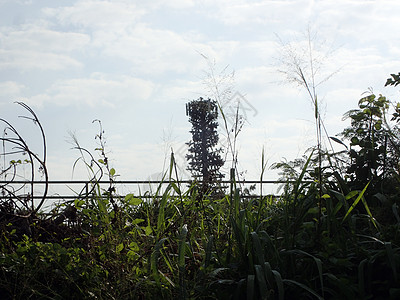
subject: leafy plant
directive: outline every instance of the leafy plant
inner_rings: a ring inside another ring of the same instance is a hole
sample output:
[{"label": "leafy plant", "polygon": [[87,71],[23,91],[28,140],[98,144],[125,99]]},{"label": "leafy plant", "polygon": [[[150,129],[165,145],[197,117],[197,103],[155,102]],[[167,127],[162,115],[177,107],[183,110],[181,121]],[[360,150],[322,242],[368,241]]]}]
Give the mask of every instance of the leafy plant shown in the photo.
[{"label": "leafy plant", "polygon": [[[48,188],[48,175],[46,163],[47,150],[45,134],[42,126],[35,112],[27,105],[21,102],[15,102],[28,112],[31,116],[19,116],[22,118],[32,121],[39,129],[42,140],[43,150],[42,158],[36,151],[30,148],[27,141],[23,136],[11,123],[0,117],[0,123],[4,124],[3,134],[0,140],[2,143],[3,151],[0,155],[6,162],[6,157],[16,158],[10,160],[8,167],[5,162],[0,172],[0,177],[4,178],[7,183],[0,186],[0,190],[4,198],[1,198],[0,206],[5,209],[7,206],[10,213],[28,216],[35,215],[42,207],[46,199]],[[19,192],[24,189],[25,185],[17,187],[12,183],[19,178],[18,169],[19,165],[27,165],[30,167],[29,180],[29,191],[27,195],[20,196]],[[35,192],[34,183],[38,172],[43,176],[44,182],[44,189],[39,201],[34,201]],[[22,160],[18,155],[28,157]],[[7,202],[7,198],[12,200]]]},{"label": "leafy plant", "polygon": [[[276,197],[259,195],[253,197],[240,191],[232,175],[231,194],[218,196],[202,192],[202,186],[194,182],[186,189],[178,178],[173,152],[170,161],[170,167],[155,192],[147,199],[138,194],[117,195],[115,170],[109,165],[104,140],[104,132],[100,125],[98,157],[76,143],[81,156],[76,162],[83,162],[90,174],[88,189],[83,189],[72,203],[64,203],[49,216],[38,211],[37,216],[24,225],[4,217],[7,213],[3,197],[0,225],[0,297],[6,299],[44,298],[147,299],[398,299],[400,294],[400,217],[396,196],[399,187],[394,164],[396,151],[388,146],[386,152],[379,152],[386,135],[395,142],[394,130],[387,128],[385,98],[368,97],[362,99],[359,109],[348,114],[353,122],[346,132],[351,144],[351,150],[334,153],[315,148],[299,159],[277,163],[273,166],[279,169],[284,183],[282,193]],[[346,174],[334,162],[339,161],[352,172]],[[107,188],[100,187],[100,178],[108,176]],[[362,177],[361,168],[372,167],[367,177]],[[378,205],[370,199],[389,200],[387,204]],[[262,156],[262,178],[265,166],[264,156]],[[351,153],[366,159],[355,160]],[[69,223],[61,215],[69,213]],[[373,154],[377,161],[367,161]],[[336,139],[341,144],[347,147],[343,141]]]}]

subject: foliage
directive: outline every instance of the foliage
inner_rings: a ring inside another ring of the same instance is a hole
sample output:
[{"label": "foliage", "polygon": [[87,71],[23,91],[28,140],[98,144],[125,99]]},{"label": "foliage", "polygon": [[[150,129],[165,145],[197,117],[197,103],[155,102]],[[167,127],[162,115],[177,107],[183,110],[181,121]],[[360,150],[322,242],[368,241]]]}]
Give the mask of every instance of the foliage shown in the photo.
[{"label": "foliage", "polygon": [[[381,222],[392,222],[393,214],[387,214],[387,209],[397,204],[400,191],[399,186],[399,172],[398,168],[400,160],[398,130],[397,123],[392,128],[388,123],[387,118],[390,102],[382,95],[377,96],[373,93],[361,98],[358,104],[359,108],[347,112],[344,117],[350,119],[352,125],[345,129],[340,135],[345,139],[350,141],[349,162],[346,170],[349,188],[353,190],[360,190],[369,183],[365,196],[369,199],[370,204],[377,208],[377,216]],[[395,116],[391,119],[395,121]]]},{"label": "foliage", "polygon": [[388,78],[385,84],[385,86],[392,85],[392,86],[396,86],[400,84],[400,72],[397,74],[391,74],[391,78]]},{"label": "foliage", "polygon": [[384,117],[386,112],[389,107],[388,100],[382,96],[376,97],[373,93],[359,100],[359,109],[351,110],[344,115],[351,120],[351,127],[345,129],[341,135],[346,139],[351,141],[350,145],[352,148],[350,151],[351,162],[347,172],[349,173],[353,182],[360,182],[363,184],[373,179],[375,180],[384,176],[385,166],[385,160],[387,156],[387,131],[384,127]]},{"label": "foliage", "polygon": [[[398,86],[400,83],[400,72],[397,74],[391,74],[391,78],[388,78],[385,84],[385,86]],[[398,104],[395,107],[395,111],[393,114],[392,122],[394,120],[398,122],[400,119],[400,103],[396,103]]]},{"label": "foliage", "polygon": [[[20,116],[21,118],[32,121],[39,129],[43,147],[43,153],[42,157],[34,150],[30,148],[26,139],[11,123],[0,117],[0,124],[4,125],[3,134],[0,138],[3,150],[0,155],[4,160],[9,159],[9,165],[4,164],[1,168],[0,172],[0,176],[6,183],[0,185],[0,191],[3,197],[0,200],[0,205],[4,213],[11,215],[17,214],[26,216],[35,215],[41,208],[46,198],[48,187],[48,174],[46,164],[47,151],[45,134],[42,126],[37,116],[31,108],[24,103],[20,102],[15,102],[28,112],[30,116]],[[30,169],[29,175],[30,177],[28,189],[28,194],[21,197],[18,192],[25,188],[27,184],[17,185],[13,184],[21,175],[18,171],[20,165],[28,166]],[[34,182],[38,173],[44,178],[44,189],[39,201],[34,201],[34,195],[35,187]],[[17,157],[21,154],[24,158]],[[8,200],[13,198],[13,202]]]},{"label": "foliage", "polygon": [[[350,151],[330,153],[312,149],[303,157],[291,162],[284,161],[275,165],[280,171],[284,185],[281,195],[245,198],[232,181],[232,196],[223,195],[218,199],[206,194],[200,197],[202,187],[194,183],[184,191],[177,177],[173,176],[176,165],[172,154],[169,171],[150,200],[144,200],[140,194],[118,195],[115,186],[116,171],[109,166],[104,143],[104,132],[100,125],[98,159],[77,143],[76,147],[82,155],[78,160],[89,167],[91,190],[82,190],[73,202],[61,204],[50,217],[44,213],[38,213],[36,217],[19,221],[0,218],[0,299],[46,298],[51,299],[75,298],[115,299],[398,299],[400,295],[400,222],[397,192],[400,183],[396,180],[395,150],[388,147],[381,151],[386,136],[396,142],[395,125],[391,130],[385,120],[387,100],[383,97],[368,96],[360,100],[359,109],[346,114],[353,122],[344,132],[352,144]],[[98,182],[104,175],[109,177],[110,185],[106,190],[101,189]],[[372,169],[363,177],[362,169],[367,166]],[[343,162],[343,169],[334,162],[337,157]],[[384,205],[373,200],[384,200],[383,195],[388,202]],[[68,212],[68,218],[58,218]],[[386,185],[377,185],[381,179]],[[5,208],[5,202],[1,202],[1,209]],[[374,154],[375,162],[370,158]]]}]

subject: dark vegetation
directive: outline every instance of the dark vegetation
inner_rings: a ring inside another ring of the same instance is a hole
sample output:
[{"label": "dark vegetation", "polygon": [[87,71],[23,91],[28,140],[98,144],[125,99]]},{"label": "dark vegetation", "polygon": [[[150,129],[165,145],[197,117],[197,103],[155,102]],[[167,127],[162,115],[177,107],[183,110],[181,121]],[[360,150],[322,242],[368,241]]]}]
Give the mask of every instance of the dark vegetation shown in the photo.
[{"label": "dark vegetation", "polygon": [[[18,167],[25,164],[31,168],[33,181],[36,168],[40,168],[43,180],[47,180],[45,152],[42,158],[33,152],[15,128],[5,120],[0,120],[6,127],[2,138],[3,156],[23,155],[27,160],[11,160],[0,175],[7,180],[1,185],[0,212],[0,298],[5,299],[230,299],[400,299],[400,219],[399,212],[400,174],[399,165],[400,143],[399,136],[400,104],[393,105],[393,112],[388,112],[392,105],[384,96],[371,94],[359,100],[358,108],[344,114],[352,123],[336,137],[330,137],[344,150],[337,152],[324,150],[320,143],[303,157],[291,162],[276,163],[274,167],[280,170],[283,179],[287,180],[278,199],[268,196],[241,199],[240,189],[232,189],[230,193],[219,198],[211,197],[212,192],[204,193],[201,186],[194,183],[187,191],[183,191],[175,171],[176,166],[172,154],[169,172],[165,176],[167,189],[156,191],[152,200],[144,201],[137,195],[117,196],[115,192],[115,170],[109,166],[101,128],[98,136],[100,160],[76,143],[82,160],[93,176],[91,180],[92,188],[88,193],[81,192],[74,201],[60,204],[50,212],[44,212],[41,208],[46,197],[46,190],[38,201],[32,200],[34,186],[28,195],[20,196],[19,187],[14,183]],[[100,189],[98,182],[102,176],[108,176],[110,187],[106,190]],[[36,115],[23,104],[41,131],[45,150],[44,134]],[[400,74],[391,76],[386,85],[398,85]],[[204,169],[197,169],[192,165],[193,170],[204,177]]]},{"label": "dark vegetation", "polygon": [[219,138],[217,130],[218,126],[218,107],[216,101],[201,98],[190,102],[186,105],[186,112],[192,125],[191,133],[193,139],[187,144],[189,147],[186,157],[188,161],[188,169],[191,173],[194,179],[201,182],[201,196],[208,192],[214,195],[218,192],[218,182],[223,178],[223,174],[221,174],[220,169],[223,165],[224,161],[221,156],[222,148],[217,148]]}]

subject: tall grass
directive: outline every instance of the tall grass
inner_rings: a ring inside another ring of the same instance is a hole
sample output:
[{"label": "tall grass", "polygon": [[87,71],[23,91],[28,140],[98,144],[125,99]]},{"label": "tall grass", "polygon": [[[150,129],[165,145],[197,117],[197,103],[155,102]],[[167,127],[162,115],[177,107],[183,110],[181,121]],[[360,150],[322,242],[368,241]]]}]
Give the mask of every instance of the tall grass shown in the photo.
[{"label": "tall grass", "polygon": [[[170,161],[170,166],[150,200],[143,200],[140,194],[117,195],[114,185],[115,170],[108,166],[103,146],[99,151],[102,156],[98,161],[77,144],[79,152],[87,155],[87,160],[81,159],[90,170],[92,189],[68,204],[77,210],[74,222],[56,225],[44,215],[40,215],[29,224],[30,234],[11,222],[1,222],[0,249],[0,298],[11,299],[43,298],[54,299],[70,298],[119,299],[351,299],[398,299],[400,294],[399,272],[400,268],[400,224],[397,206],[393,204],[389,211],[393,216],[393,222],[384,222],[375,216],[375,207],[371,206],[365,196],[369,183],[361,190],[350,190],[346,180],[328,163],[322,168],[319,162],[321,158],[319,149],[313,150],[306,157],[295,162],[277,164],[287,181],[279,198],[268,195],[251,198],[242,197],[240,189],[236,186],[234,169],[232,173],[230,193],[217,199],[207,194],[199,195],[199,188],[196,183],[186,188],[179,181],[173,152]],[[102,176],[108,176],[111,185],[104,191],[98,183]],[[262,155],[262,173],[265,165]]]},{"label": "tall grass", "polygon": [[[169,186],[163,190],[160,185],[151,201],[140,200],[140,195],[128,195],[123,198],[113,197],[117,201],[119,214],[115,215],[114,208],[109,199],[109,194],[94,189],[92,195],[94,202],[75,201],[79,221],[74,234],[57,242],[46,242],[40,235],[19,239],[14,232],[7,230],[2,234],[1,253],[0,292],[7,297],[82,297],[143,299],[160,297],[166,299],[350,299],[384,296],[395,297],[400,291],[398,279],[400,258],[399,238],[382,240],[385,229],[376,222],[370,209],[366,215],[358,211],[364,192],[344,194],[326,187],[321,219],[321,239],[317,242],[316,238],[318,214],[318,186],[312,182],[303,182],[311,167],[311,154],[301,169],[294,183],[289,183],[281,197],[276,200],[270,196],[242,199],[238,189],[234,189],[231,199],[228,195],[220,199],[198,198],[195,183],[183,192],[174,173],[175,163],[172,156],[169,173],[164,177]],[[397,222],[390,230],[399,227]],[[22,287],[16,291],[15,285]]]}]

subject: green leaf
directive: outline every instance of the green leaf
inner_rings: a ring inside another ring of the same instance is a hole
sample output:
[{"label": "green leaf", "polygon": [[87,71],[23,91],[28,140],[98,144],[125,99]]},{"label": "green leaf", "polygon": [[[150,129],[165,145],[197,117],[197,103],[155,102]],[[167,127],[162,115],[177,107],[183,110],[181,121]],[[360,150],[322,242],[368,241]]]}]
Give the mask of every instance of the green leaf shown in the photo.
[{"label": "green leaf", "polygon": [[398,206],[395,202],[392,206],[392,211],[398,223],[400,223],[400,218],[398,212]]},{"label": "green leaf", "polygon": [[297,250],[288,250],[287,253],[296,253],[305,255],[311,257],[314,261],[317,267],[319,274],[320,283],[321,287],[321,290],[324,290],[323,278],[322,269],[322,260],[313,255],[305,251],[296,249]]},{"label": "green leaf", "polygon": [[158,281],[158,275],[157,277],[158,271],[157,264],[160,253],[163,247],[164,242],[168,239],[166,238],[162,238],[162,239],[158,241],[154,247],[154,248],[150,257],[150,268],[154,275],[156,276],[156,280]]},{"label": "green leaf", "polygon": [[358,194],[359,194],[359,191],[352,191],[348,193],[345,197],[346,200],[348,200],[352,198]]},{"label": "green leaf", "polygon": [[143,201],[142,199],[138,198],[134,198],[130,200],[129,204],[135,206],[140,205]]},{"label": "green leaf", "polygon": [[119,253],[123,250],[124,246],[123,243],[120,243],[120,244],[116,246],[116,252]]},{"label": "green leaf", "polygon": [[390,265],[392,269],[394,281],[396,282],[398,281],[397,278],[398,278],[397,273],[396,262],[394,253],[391,242],[385,242],[385,246],[389,261]]},{"label": "green leaf", "polygon": [[[297,199],[297,198],[300,193],[302,189],[301,187],[300,189],[300,185],[302,182],[304,177],[307,172],[307,169],[310,163],[314,150],[312,150],[311,153],[302,169],[302,170],[299,177],[297,179],[295,183],[294,192],[295,199]],[[304,189],[304,186],[303,187]]]},{"label": "green leaf", "polygon": [[75,198],[74,203],[76,209],[80,209],[85,202],[84,200],[80,199],[76,199]]},{"label": "green leaf", "polygon": [[312,207],[306,212],[309,214],[318,214],[319,212],[319,207]]},{"label": "green leaf", "polygon": [[179,195],[181,194],[181,192],[179,188],[174,182],[170,182],[170,184],[176,193]]},{"label": "green leaf", "polygon": [[250,300],[254,299],[255,291],[255,275],[248,275],[247,280],[247,299]]},{"label": "green leaf", "polygon": [[358,266],[358,285],[361,297],[362,295],[364,299],[365,285],[365,266],[367,263],[367,259],[363,259]]},{"label": "green leaf", "polygon": [[212,254],[212,249],[214,240],[212,235],[210,235],[207,244],[205,251],[205,255],[204,266],[206,269],[209,265],[211,260]]},{"label": "green leaf", "polygon": [[185,264],[185,257],[186,241],[186,237],[188,232],[186,223],[184,224],[179,235],[178,252],[178,266],[182,269],[184,270]]},{"label": "green leaf", "polygon": [[364,197],[361,198],[361,199],[367,212],[367,213],[369,216],[372,222],[375,227],[376,229],[377,227],[377,225],[375,219],[374,219],[372,214],[366,201]]},{"label": "green leaf", "polygon": [[146,221],[143,219],[137,218],[133,220],[132,223],[133,224],[138,224],[144,222],[142,221]]},{"label": "green leaf", "polygon": [[297,286],[305,290],[316,297],[317,299],[322,300],[323,300],[323,297],[322,297],[315,292],[314,290],[299,282],[292,280],[288,279],[284,279],[283,282],[286,283],[292,284]]},{"label": "green leaf", "polygon": [[171,186],[170,184],[164,192],[163,195],[159,204],[159,214],[157,220],[157,228],[156,232],[157,234],[157,238],[159,238],[159,236],[166,226],[165,209],[167,205],[169,197],[169,192],[171,188]]},{"label": "green leaf", "polygon": [[153,231],[150,225],[146,226],[148,227],[143,228],[145,232],[146,236],[150,236],[151,235]]},{"label": "green leaf", "polygon": [[338,143],[342,145],[347,149],[348,149],[347,145],[345,145],[342,141],[335,137],[330,137],[330,139],[331,139],[337,143]]},{"label": "green leaf", "polygon": [[283,300],[284,298],[284,292],[283,281],[281,275],[278,271],[274,270],[272,270],[273,274],[274,274],[275,280],[277,284],[279,296],[279,300]]},{"label": "green leaf", "polygon": [[114,168],[111,168],[109,172],[110,176],[114,176],[116,172]]},{"label": "green leaf", "polygon": [[351,144],[354,145],[358,145],[359,143],[359,139],[356,137],[352,137],[351,140]]},{"label": "green leaf", "polygon": [[257,260],[260,265],[263,265],[265,262],[264,255],[260,240],[258,234],[255,232],[251,232],[251,236],[253,244],[254,253]]},{"label": "green leaf", "polygon": [[[343,222],[351,212],[361,199],[362,199],[365,192],[370,183],[369,181],[368,183],[364,188],[361,193],[359,193],[358,197],[356,199],[353,203],[352,205],[347,212],[342,221]],[[356,192],[354,191],[350,192],[352,193]],[[346,196],[346,200],[347,198],[349,196]]]},{"label": "green leaf", "polygon": [[107,210],[106,201],[105,201],[101,198],[97,199],[97,201],[98,207],[101,213],[103,213],[103,217],[104,216],[106,217],[108,214]]},{"label": "green leaf", "polygon": [[264,271],[266,280],[269,285],[272,285],[273,279],[273,273],[269,262],[265,262],[263,268],[264,266]]},{"label": "green leaf", "polygon": [[139,252],[138,251],[140,250],[139,246],[136,242],[132,242],[129,244],[129,248],[133,251]]},{"label": "green leaf", "polygon": [[266,282],[266,281],[261,265],[254,265],[257,280],[261,297],[261,299],[265,299],[267,298],[268,288]]},{"label": "green leaf", "polygon": [[132,194],[127,194],[125,197],[125,201],[130,205],[135,206],[140,205],[143,201],[142,199],[134,197],[134,195]]}]

